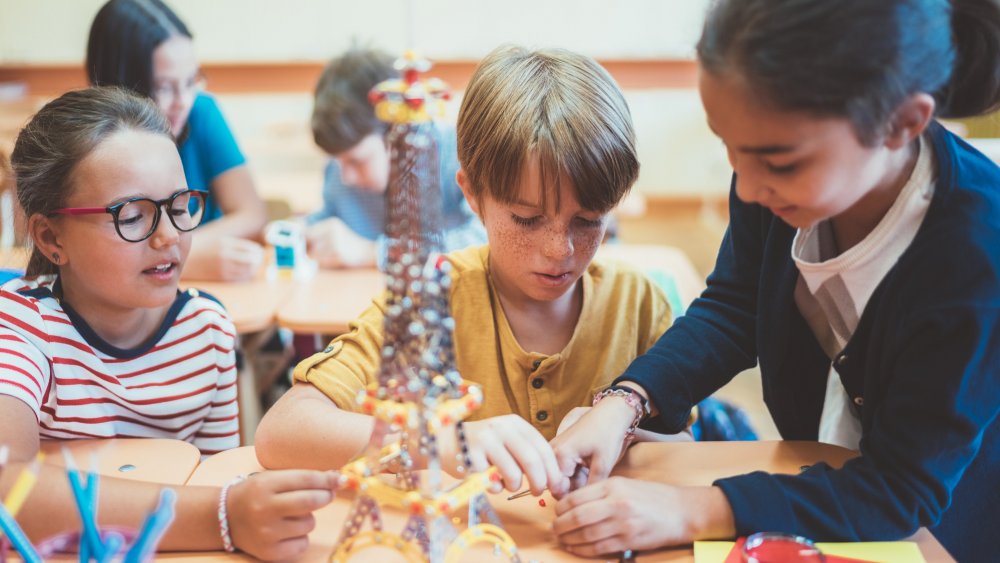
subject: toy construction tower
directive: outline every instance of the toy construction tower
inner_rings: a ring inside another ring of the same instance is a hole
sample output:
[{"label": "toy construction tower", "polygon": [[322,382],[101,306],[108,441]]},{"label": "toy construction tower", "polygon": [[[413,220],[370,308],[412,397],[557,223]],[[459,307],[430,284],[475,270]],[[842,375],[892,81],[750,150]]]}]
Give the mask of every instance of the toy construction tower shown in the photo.
[{"label": "toy construction tower", "polygon": [[[484,492],[501,478],[495,467],[479,473],[468,473],[468,450],[461,422],[483,402],[480,388],[463,383],[455,367],[452,333],[454,324],[449,312],[450,265],[440,254],[442,249],[440,188],[437,143],[431,116],[449,95],[440,79],[420,80],[420,76],[431,64],[408,53],[396,63],[403,77],[378,84],[369,95],[378,117],[391,125],[386,137],[392,166],[386,198],[387,286],[383,346],[378,384],[362,392],[358,399],[362,411],[375,417],[375,428],[367,452],[341,469],[340,488],[356,491],[356,498],[330,561],[347,561],[365,549],[375,546],[399,551],[408,561],[457,562],[467,549],[476,544],[492,545],[494,554],[520,561],[513,540],[504,531]],[[410,514],[403,531],[383,530],[381,511],[390,506]],[[442,460],[437,437],[455,432],[459,453],[456,460]],[[442,477],[442,463],[457,468],[465,477],[457,483]],[[463,525],[462,512],[467,510],[467,520]]]}]

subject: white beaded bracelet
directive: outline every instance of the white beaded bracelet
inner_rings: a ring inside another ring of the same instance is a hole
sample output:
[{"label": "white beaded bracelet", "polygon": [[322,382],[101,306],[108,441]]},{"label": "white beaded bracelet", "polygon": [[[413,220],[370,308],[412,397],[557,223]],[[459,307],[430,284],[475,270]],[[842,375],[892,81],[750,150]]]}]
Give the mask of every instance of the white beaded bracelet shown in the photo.
[{"label": "white beaded bracelet", "polygon": [[227,500],[229,489],[233,486],[241,482],[245,479],[245,475],[240,475],[224,485],[221,490],[218,507],[218,517],[221,537],[225,551],[231,553],[237,551],[232,542],[229,526],[227,510]]}]

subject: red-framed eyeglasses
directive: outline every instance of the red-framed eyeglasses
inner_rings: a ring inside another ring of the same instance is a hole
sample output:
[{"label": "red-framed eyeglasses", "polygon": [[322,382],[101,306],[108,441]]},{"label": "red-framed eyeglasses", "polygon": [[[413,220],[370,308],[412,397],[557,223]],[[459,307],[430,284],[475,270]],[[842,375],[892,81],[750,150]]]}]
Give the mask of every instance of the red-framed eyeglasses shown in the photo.
[{"label": "red-framed eyeglasses", "polygon": [[159,200],[138,197],[107,207],[63,208],[52,211],[49,215],[81,215],[107,213],[112,215],[117,233],[123,239],[129,242],[140,242],[150,237],[156,229],[161,217],[162,209],[166,209],[170,222],[179,231],[186,232],[195,229],[203,220],[207,193],[199,190],[184,190],[175,193],[167,198]]}]

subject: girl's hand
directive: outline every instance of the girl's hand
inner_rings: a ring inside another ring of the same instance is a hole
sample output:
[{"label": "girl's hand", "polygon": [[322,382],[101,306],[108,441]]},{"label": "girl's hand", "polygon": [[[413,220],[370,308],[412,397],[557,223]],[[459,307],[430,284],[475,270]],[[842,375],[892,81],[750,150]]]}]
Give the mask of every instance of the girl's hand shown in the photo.
[{"label": "girl's hand", "polygon": [[230,532],[235,547],[257,558],[266,560],[293,559],[302,555],[308,546],[308,534],[316,527],[312,512],[330,503],[334,499],[333,489],[336,477],[334,473],[302,470],[284,470],[259,473],[230,488],[227,503]]},{"label": "girl's hand", "polygon": [[[503,478],[503,486],[510,491],[517,491],[521,486],[522,478],[526,477],[532,493],[537,496],[547,489],[554,495],[564,495],[569,486],[568,479],[561,473],[550,445],[539,432],[521,417],[511,414],[463,423],[468,445],[468,453],[471,464],[470,471],[481,471],[492,465],[498,468]],[[462,454],[457,442],[457,433],[449,431],[441,434],[441,454],[445,469],[454,476],[461,476],[456,469]]]},{"label": "girl's hand", "polygon": [[[635,410],[623,399],[612,396],[602,400],[593,408],[582,407],[575,409],[569,413],[560,426],[557,436],[551,442],[561,473],[572,478],[571,487],[575,489],[585,484],[591,484],[606,479],[623,452],[625,435],[635,416]],[[561,497],[553,492],[557,499]]]},{"label": "girl's hand", "polygon": [[553,529],[563,547],[575,555],[592,557],[632,550],[636,551],[689,543],[697,539],[732,537],[735,533],[732,512],[722,491],[715,487],[676,487],[664,484],[617,477],[612,478],[587,486],[571,493],[557,503]]}]

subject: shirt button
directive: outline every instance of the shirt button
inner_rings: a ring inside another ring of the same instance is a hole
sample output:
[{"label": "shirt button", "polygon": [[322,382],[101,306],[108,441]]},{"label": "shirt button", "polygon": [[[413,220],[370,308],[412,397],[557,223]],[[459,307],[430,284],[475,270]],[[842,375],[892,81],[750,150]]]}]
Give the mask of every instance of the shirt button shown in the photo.
[{"label": "shirt button", "polygon": [[540,411],[536,414],[536,419],[541,422],[543,422],[548,419],[548,415],[547,411],[544,410]]},{"label": "shirt button", "polygon": [[531,382],[532,387],[535,389],[539,389],[543,387],[544,383],[544,381],[540,378],[534,378]]},{"label": "shirt button", "polygon": [[538,359],[539,360],[534,360],[532,363],[532,371],[536,371],[540,366],[542,362],[542,360]]},{"label": "shirt button", "polygon": [[858,407],[862,407],[864,403],[864,401],[863,397],[859,396],[853,399],[854,404],[858,406]]},{"label": "shirt button", "polygon": [[836,366],[841,367],[847,362],[848,357],[846,354],[842,354],[837,357],[835,362]]}]

